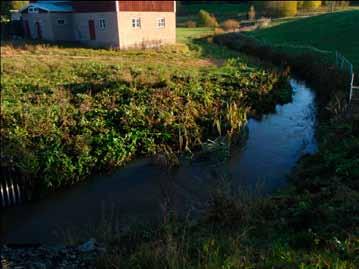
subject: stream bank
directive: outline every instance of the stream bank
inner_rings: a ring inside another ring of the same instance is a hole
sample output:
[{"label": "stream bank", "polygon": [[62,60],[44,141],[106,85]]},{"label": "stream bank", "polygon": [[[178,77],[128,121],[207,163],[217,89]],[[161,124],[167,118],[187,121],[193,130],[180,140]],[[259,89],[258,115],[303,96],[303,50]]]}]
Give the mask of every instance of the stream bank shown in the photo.
[{"label": "stream bank", "polygon": [[163,214],[164,204],[171,203],[172,207],[182,212],[188,212],[202,202],[208,200],[208,195],[220,184],[218,178],[225,174],[231,181],[237,189],[252,188],[260,184],[263,192],[268,193],[285,185],[287,177],[301,156],[312,153],[316,151],[315,128],[315,94],[300,81],[291,80],[291,84],[294,94],[292,103],[277,106],[275,113],[266,115],[260,120],[250,119],[248,123],[248,138],[244,147],[234,151],[229,161],[225,164],[205,161],[199,161],[168,172],[152,165],[149,160],[136,161],[110,176],[101,177],[62,193],[56,193],[47,199],[4,211],[1,217],[1,242],[24,243],[57,243],[64,238],[64,233],[70,230],[77,230],[76,235],[85,241],[89,236],[86,232],[89,223],[98,223],[104,215],[116,213],[122,219],[122,225],[127,223],[131,220],[140,223],[159,220]]}]

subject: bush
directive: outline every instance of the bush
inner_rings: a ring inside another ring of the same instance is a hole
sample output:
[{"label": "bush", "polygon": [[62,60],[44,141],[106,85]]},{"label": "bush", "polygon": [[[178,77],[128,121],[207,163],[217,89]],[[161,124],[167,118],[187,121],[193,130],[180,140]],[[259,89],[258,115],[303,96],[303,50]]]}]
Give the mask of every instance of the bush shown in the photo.
[{"label": "bush", "polygon": [[228,19],[230,20],[226,20],[223,24],[223,29],[226,31],[233,31],[237,30],[240,26],[240,22],[236,20],[232,19]]},{"label": "bush", "polygon": [[[334,11],[334,10],[348,7],[350,5],[350,1],[324,1],[323,5],[325,5],[330,11]],[[351,0],[351,5],[355,5],[355,2],[359,3],[358,1],[352,1]]]},{"label": "bush", "polygon": [[197,23],[196,22],[192,20],[187,20],[185,24],[187,28],[196,28],[197,27]]},{"label": "bush", "polygon": [[254,3],[256,7],[256,9],[260,11],[262,15],[268,16],[283,17],[288,17],[297,15],[298,1],[254,1]]},{"label": "bush", "polygon": [[318,9],[321,6],[322,2],[323,1],[303,1],[303,9],[307,10],[309,11]]},{"label": "bush", "polygon": [[210,14],[206,11],[204,10],[200,10],[199,14],[198,14],[201,25],[208,27],[213,27],[213,28],[218,26],[218,24],[217,20],[215,16]]},{"label": "bush", "polygon": [[260,18],[257,22],[258,27],[260,28],[264,28],[268,27],[271,23],[271,19],[269,18],[261,17],[263,18]]},{"label": "bush", "polygon": [[218,27],[216,29],[215,27],[214,33],[215,35],[219,35],[224,33],[224,30],[222,28]]}]

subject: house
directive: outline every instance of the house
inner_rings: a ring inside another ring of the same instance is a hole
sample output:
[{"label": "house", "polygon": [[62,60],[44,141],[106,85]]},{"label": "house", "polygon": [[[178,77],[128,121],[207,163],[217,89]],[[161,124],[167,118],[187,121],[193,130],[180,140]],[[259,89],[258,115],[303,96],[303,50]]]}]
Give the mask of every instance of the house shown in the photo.
[{"label": "house", "polygon": [[22,17],[25,35],[29,38],[54,42],[79,42],[94,47],[116,47],[122,49],[133,47],[151,47],[166,44],[172,44],[176,42],[176,1],[61,1],[31,1],[27,6],[20,10]]}]

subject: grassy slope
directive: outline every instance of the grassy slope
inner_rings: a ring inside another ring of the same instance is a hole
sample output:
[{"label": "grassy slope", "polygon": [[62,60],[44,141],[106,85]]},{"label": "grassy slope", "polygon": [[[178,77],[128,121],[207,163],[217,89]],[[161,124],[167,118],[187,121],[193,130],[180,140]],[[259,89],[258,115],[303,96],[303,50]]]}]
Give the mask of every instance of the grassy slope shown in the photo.
[{"label": "grassy slope", "polygon": [[325,50],[338,50],[352,62],[355,66],[356,70],[359,70],[359,10],[352,10],[354,11],[340,12],[312,17],[288,22],[270,28],[259,30],[249,34],[255,37],[278,44],[310,45]]}]

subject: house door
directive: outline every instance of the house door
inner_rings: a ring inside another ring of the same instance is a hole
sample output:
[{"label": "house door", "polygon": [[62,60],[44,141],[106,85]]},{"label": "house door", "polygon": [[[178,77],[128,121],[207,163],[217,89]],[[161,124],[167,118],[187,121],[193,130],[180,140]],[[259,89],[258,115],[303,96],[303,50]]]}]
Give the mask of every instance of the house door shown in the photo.
[{"label": "house door", "polygon": [[30,30],[29,23],[26,19],[24,22],[24,33],[26,38],[30,38],[31,36]]},{"label": "house door", "polygon": [[39,22],[36,22],[35,25],[37,35],[37,39],[40,39],[41,41],[42,37],[41,26]]},{"label": "house door", "polygon": [[94,20],[89,20],[88,23],[89,28],[90,40],[96,40],[96,37],[95,24]]}]

